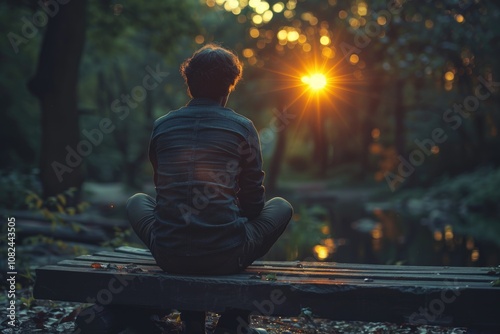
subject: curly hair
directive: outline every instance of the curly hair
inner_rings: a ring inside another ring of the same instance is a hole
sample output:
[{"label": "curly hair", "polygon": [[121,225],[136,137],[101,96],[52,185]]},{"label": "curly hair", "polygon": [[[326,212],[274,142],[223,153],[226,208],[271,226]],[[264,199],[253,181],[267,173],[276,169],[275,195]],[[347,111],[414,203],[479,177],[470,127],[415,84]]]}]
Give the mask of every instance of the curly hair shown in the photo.
[{"label": "curly hair", "polygon": [[215,44],[207,44],[198,50],[181,64],[180,71],[188,87],[188,92],[191,97],[196,98],[208,98],[217,99],[225,96],[231,92],[241,78],[242,74],[242,66],[237,56],[232,52]]}]

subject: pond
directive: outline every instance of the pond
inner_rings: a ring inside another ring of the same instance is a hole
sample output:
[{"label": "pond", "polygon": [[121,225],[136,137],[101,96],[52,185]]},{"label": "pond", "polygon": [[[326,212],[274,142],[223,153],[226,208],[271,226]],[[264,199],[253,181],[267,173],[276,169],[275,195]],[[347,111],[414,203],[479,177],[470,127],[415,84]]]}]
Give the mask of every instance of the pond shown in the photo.
[{"label": "pond", "polygon": [[385,203],[362,203],[358,201],[324,201],[295,206],[296,212],[288,229],[266,257],[269,260],[278,260],[327,261],[356,263],[449,266],[497,266],[500,262],[500,242],[490,235],[481,237],[478,233],[468,233],[467,229],[441,217],[431,210],[423,215],[405,207],[395,208]]},{"label": "pond", "polygon": [[433,229],[409,218],[403,220],[399,213],[392,211],[379,211],[379,221],[372,223],[371,230],[360,230],[359,224],[353,223],[346,232],[346,242],[332,256],[332,261],[345,262],[391,264],[424,265],[466,266],[495,266],[499,264],[500,247],[492,242],[457,233],[451,225],[446,225],[441,229]]}]

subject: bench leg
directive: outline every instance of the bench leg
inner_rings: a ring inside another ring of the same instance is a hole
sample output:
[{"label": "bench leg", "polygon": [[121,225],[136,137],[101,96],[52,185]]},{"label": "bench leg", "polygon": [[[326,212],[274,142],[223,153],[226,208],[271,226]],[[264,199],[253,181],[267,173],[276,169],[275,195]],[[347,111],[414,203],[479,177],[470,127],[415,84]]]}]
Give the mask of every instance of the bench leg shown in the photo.
[{"label": "bench leg", "polygon": [[154,314],[161,314],[160,310],[140,308],[129,306],[102,306],[96,304],[85,309],[80,312],[75,321],[76,325],[76,329],[75,333],[84,334],[117,334],[128,328],[134,330],[138,333],[161,333],[161,331],[149,318]]},{"label": "bench leg", "polygon": [[250,326],[250,311],[244,310],[234,309],[230,309],[223,312],[217,324],[214,334],[243,334],[252,333]]},{"label": "bench leg", "polygon": [[184,334],[196,334],[205,333],[205,312],[201,311],[181,311],[181,318],[184,323],[185,327]]},{"label": "bench leg", "polygon": [[105,307],[98,305],[93,305],[82,310],[75,320],[76,326],[76,333],[87,334],[116,334],[127,328],[127,324],[123,322],[122,312],[120,308],[113,307],[109,306]]}]

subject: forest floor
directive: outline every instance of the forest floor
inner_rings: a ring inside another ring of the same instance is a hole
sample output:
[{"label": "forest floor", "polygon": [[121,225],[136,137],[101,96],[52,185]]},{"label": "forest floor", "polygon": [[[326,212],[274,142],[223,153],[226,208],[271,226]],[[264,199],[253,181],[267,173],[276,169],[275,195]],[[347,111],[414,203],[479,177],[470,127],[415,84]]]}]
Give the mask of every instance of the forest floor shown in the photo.
[{"label": "forest floor", "polygon": [[[276,317],[254,316],[252,320],[252,327],[266,329],[269,334],[333,334],[337,333],[382,334],[394,333],[399,334],[462,334],[471,333],[465,328],[451,328],[436,326],[431,326],[374,322],[333,321],[319,318],[311,319],[303,317],[288,318]],[[20,308],[17,313],[16,327],[12,328],[8,325],[6,320],[0,324],[0,334],[35,334],[76,333],[74,320],[78,314],[86,305],[79,303],[44,301],[38,300],[32,302],[29,308],[25,306]],[[174,312],[164,317],[153,320],[158,327],[163,329],[163,334],[177,334],[182,333],[182,325],[178,317],[178,313]],[[218,315],[209,313],[207,316],[206,333],[210,334],[216,325]],[[6,319],[6,304],[4,298],[0,303],[0,319]],[[31,287],[18,290],[18,296],[24,295],[29,296]],[[120,334],[147,334],[139,331],[125,330]]]}]

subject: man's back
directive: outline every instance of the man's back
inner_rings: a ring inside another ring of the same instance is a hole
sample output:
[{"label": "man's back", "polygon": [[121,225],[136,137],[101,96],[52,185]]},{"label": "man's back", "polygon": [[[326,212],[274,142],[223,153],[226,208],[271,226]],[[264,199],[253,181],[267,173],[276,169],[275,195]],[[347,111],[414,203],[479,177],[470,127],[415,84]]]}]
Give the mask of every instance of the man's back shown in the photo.
[{"label": "man's back", "polygon": [[[241,77],[243,67],[237,56],[228,50],[213,44],[207,44],[180,65],[180,71],[186,82],[191,100],[188,106],[169,113],[156,121],[150,143],[150,159],[155,173],[156,199],[144,193],[138,193],[130,197],[126,206],[127,216],[134,231],[150,250],[158,265],[164,270],[171,273],[224,275],[238,272],[246,268],[255,260],[265,255],[284,231],[293,214],[293,208],[285,199],[278,197],[265,201],[264,196],[262,160],[258,133],[250,120],[224,107],[230,94]],[[248,327],[248,312],[224,312],[218,322],[216,333],[263,333]],[[203,323],[206,315],[202,312],[196,312],[189,317]],[[188,332],[202,332],[202,326]]]},{"label": "man's back", "polygon": [[258,215],[264,205],[263,173],[257,133],[251,121],[244,117],[210,99],[192,99],[189,105],[159,118],[155,123],[150,146],[150,158],[155,174],[154,180],[157,192],[155,214],[157,225],[156,246],[167,250],[172,254],[180,254],[188,256],[221,252],[241,245],[245,237],[244,225],[248,219]]},{"label": "man's back", "polygon": [[293,208],[285,199],[278,197],[265,201],[263,182],[262,159],[258,133],[250,120],[225,107],[231,92],[241,78],[242,64],[234,53],[217,45],[210,44],[201,48],[181,64],[180,71],[188,87],[188,93],[192,99],[187,106],[159,118],[155,123],[150,145],[150,158],[155,174],[156,198],[140,192],[129,198],[126,208],[128,218],[135,232],[151,251],[158,265],[165,271],[184,274],[226,274],[238,272],[250,265],[254,260],[266,254],[285,229],[293,213]]}]

